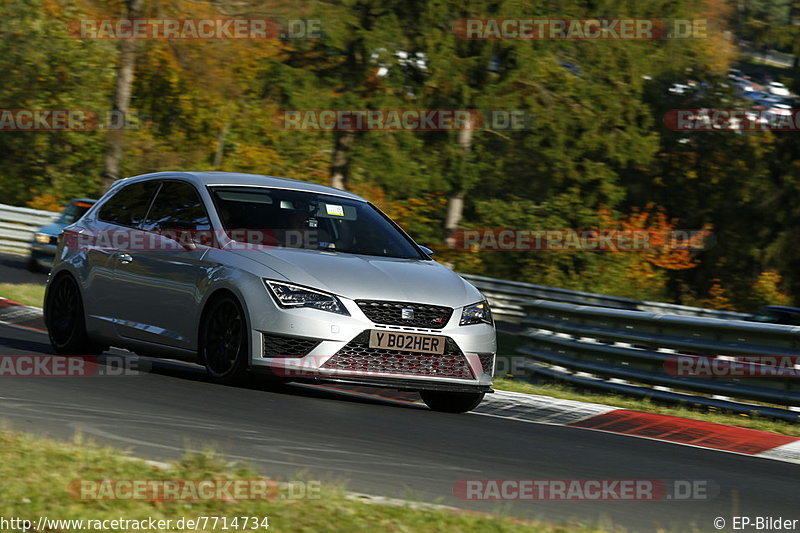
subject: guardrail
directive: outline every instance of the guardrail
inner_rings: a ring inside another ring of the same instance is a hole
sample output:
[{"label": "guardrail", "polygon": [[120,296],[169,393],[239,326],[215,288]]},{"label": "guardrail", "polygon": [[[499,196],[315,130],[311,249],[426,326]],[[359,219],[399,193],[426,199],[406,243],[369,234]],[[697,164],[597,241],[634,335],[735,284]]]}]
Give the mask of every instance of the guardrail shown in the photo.
[{"label": "guardrail", "polygon": [[800,417],[800,384],[794,362],[800,362],[800,327],[748,322],[738,320],[671,315],[534,300],[524,304],[525,317],[521,321],[525,343],[517,352],[525,357],[517,359],[515,369],[529,376],[569,382],[575,385],[678,403],[684,402],[798,422]]},{"label": "guardrail", "polygon": [[757,50],[749,46],[742,46],[741,49],[743,54],[751,58],[763,61],[765,63],[782,67],[792,67],[794,64],[794,55],[781,52],[773,49],[769,50]]},{"label": "guardrail", "polygon": [[672,304],[646,301],[550,287],[465,274],[459,274],[480,289],[489,301],[498,320],[510,322],[517,322],[526,315],[522,305],[534,299],[618,309],[632,310],[689,316],[731,319],[741,319],[747,317],[747,314],[734,312],[708,309]]},{"label": "guardrail", "polygon": [[[799,422],[800,415],[800,365],[793,369],[781,368],[776,377],[763,377],[774,369],[767,360],[757,364],[744,357],[789,356],[784,361],[800,363],[800,327],[743,321],[747,314],[630,299],[462,274],[485,294],[501,330],[518,335],[523,343],[511,361],[510,373],[533,379],[567,382],[577,386],[674,403],[684,403]],[[714,371],[705,377],[687,377],[677,371],[679,361],[688,369],[701,364]],[[762,373],[762,377],[744,377],[744,371]],[[720,372],[733,374],[718,377]]]},{"label": "guardrail", "polygon": [[52,222],[58,217],[60,213],[0,204],[0,249],[21,253],[28,253],[35,229]]}]

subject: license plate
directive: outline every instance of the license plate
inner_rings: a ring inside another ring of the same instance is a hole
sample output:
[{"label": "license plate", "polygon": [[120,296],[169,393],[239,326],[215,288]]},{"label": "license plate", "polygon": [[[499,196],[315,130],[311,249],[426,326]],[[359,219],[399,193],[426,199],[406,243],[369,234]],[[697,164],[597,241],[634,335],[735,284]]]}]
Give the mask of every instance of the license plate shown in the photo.
[{"label": "license plate", "polygon": [[369,344],[369,348],[377,348],[421,353],[440,354],[444,354],[445,344],[445,338],[440,336],[392,332],[371,330]]}]

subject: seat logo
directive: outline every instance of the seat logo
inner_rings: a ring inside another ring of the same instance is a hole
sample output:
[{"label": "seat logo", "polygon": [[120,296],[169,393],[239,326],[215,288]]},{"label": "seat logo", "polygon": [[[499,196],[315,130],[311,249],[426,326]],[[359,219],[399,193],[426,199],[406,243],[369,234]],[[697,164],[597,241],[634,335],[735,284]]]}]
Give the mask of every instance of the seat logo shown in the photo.
[{"label": "seat logo", "polygon": [[401,318],[404,320],[413,320],[414,318],[414,310],[410,308],[403,308],[401,311]]}]

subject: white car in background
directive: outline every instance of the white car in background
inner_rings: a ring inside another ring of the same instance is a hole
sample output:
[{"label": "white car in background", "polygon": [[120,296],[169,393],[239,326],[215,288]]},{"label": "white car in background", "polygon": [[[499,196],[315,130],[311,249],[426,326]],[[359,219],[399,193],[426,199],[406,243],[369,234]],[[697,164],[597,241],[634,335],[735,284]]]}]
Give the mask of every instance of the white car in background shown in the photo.
[{"label": "white car in background", "polygon": [[787,104],[776,104],[766,111],[769,113],[778,116],[791,116],[792,114],[791,110],[791,106]]},{"label": "white car in background", "polygon": [[741,92],[749,93],[755,90],[751,81],[747,79],[743,78],[736,79],[737,85]]},{"label": "white car in background", "polygon": [[770,82],[766,88],[769,93],[776,96],[787,97],[791,96],[791,94],[787,87],[783,83],[777,82]]},{"label": "white car in background", "polygon": [[686,93],[691,87],[687,84],[675,83],[669,87],[668,92],[671,94],[682,95]]},{"label": "white car in background", "polygon": [[[777,104],[767,109],[762,116],[762,124],[767,126],[772,124],[773,126],[784,128],[788,123],[784,120],[778,123],[779,117],[792,117],[792,110],[790,105],[784,104]],[[793,122],[789,121],[789,125]]]}]

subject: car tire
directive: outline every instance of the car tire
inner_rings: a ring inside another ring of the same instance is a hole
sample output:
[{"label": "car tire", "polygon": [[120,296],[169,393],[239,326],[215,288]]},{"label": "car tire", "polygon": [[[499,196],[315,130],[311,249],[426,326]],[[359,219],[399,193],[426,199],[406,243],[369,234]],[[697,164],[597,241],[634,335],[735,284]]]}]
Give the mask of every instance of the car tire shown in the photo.
[{"label": "car tire", "polygon": [[243,310],[237,299],[231,295],[225,294],[212,300],[206,308],[202,316],[200,327],[199,357],[213,381],[223,384],[233,384],[241,380],[247,372],[249,351],[248,332],[247,324]]},{"label": "car tire", "polygon": [[420,391],[421,398],[431,410],[450,413],[462,413],[470,411],[479,405],[484,397],[484,393],[468,393],[452,392],[430,391]]},{"label": "car tire", "polygon": [[96,355],[101,353],[107,348],[90,340],[86,332],[84,309],[79,287],[77,281],[69,273],[62,273],[55,278],[47,289],[44,307],[44,319],[51,345],[58,354],[67,355]]},{"label": "car tire", "polygon": [[31,255],[28,260],[27,265],[27,270],[32,273],[39,273],[43,272],[37,260]]}]

